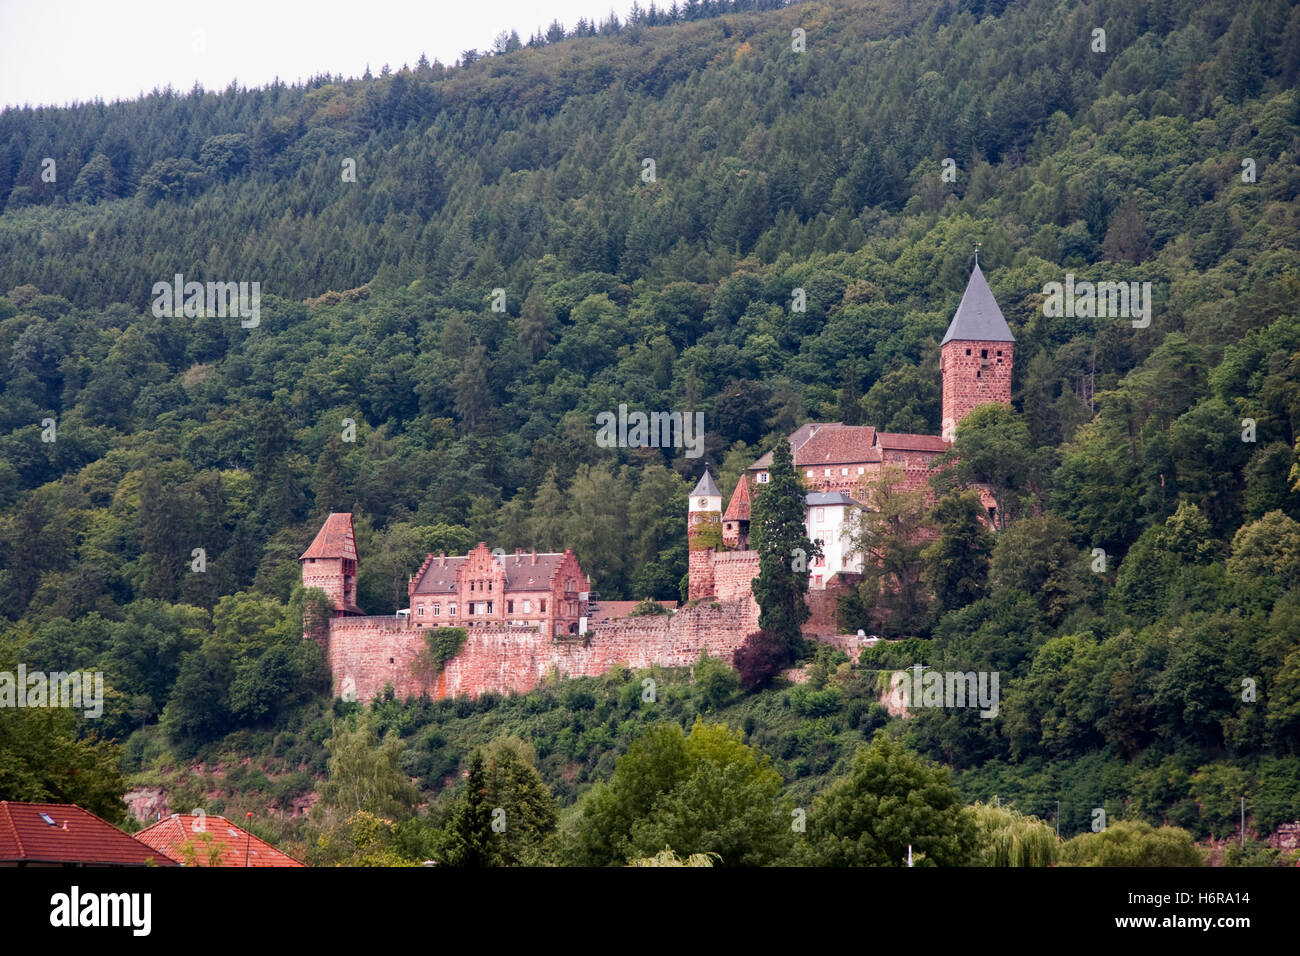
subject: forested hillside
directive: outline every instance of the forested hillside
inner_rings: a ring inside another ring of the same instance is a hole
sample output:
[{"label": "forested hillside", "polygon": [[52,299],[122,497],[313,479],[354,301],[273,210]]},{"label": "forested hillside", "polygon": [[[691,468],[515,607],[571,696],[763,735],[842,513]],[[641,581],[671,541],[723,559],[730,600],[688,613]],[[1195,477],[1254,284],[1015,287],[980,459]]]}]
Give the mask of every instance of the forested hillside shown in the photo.
[{"label": "forested hillside", "polygon": [[[1290,1],[829,0],[794,4],[710,4],[501,44],[501,52],[296,86],[158,93],[131,102],[3,111],[0,136],[0,668],[103,669],[110,689],[101,721],[10,710],[0,717],[0,796],[74,799],[108,816],[125,787],[109,737],[133,783],[180,783],[182,761],[260,762],[228,784],[230,806],[287,806],[324,776],[331,723],[322,659],[302,637],[298,557],[330,510],[357,514],[361,607],[378,615],[405,606],[406,580],[428,551],[572,547],[602,598],[679,598],[686,567],[686,494],[707,461],[728,497],[742,469],[804,421],[839,421],[939,434],[938,344],[961,296],[975,252],[1016,338],[1012,410],[984,416],[960,436],[958,480],[999,494],[1006,525],[986,541],[968,528],[959,589],[944,562],[898,547],[928,589],[845,602],[845,622],[906,640],[870,648],[856,670],[823,656],[811,687],[686,691],[678,711],[641,711],[619,683],[470,704],[387,703],[376,721],[404,738],[391,758],[417,780],[434,825],[456,828],[450,783],[474,747],[512,733],[565,809],[613,771],[613,760],[657,714],[684,724],[711,708],[772,756],[785,798],[838,800],[853,782],[852,749],[879,729],[953,769],[963,801],[1000,799],[1042,816],[1061,800],[1063,836],[1087,830],[1093,807],[1219,839],[1233,834],[1242,795],[1256,836],[1300,816],[1300,206],[1300,5]],[[918,664],[1002,673],[1001,716],[932,709],[904,722],[879,709],[876,672]],[[597,446],[595,415],[619,407],[704,412],[705,455]],[[1045,315],[1044,286],[1067,277],[1152,284],[1152,321]],[[260,320],[155,316],[153,285],[184,280],[261,283]],[[560,858],[604,863],[617,853],[585,842],[581,821],[603,819],[596,796],[563,813]],[[918,519],[961,537],[959,506]],[[727,748],[693,733],[672,747]],[[416,819],[407,793],[386,814]],[[775,843],[763,863],[801,852]]]}]

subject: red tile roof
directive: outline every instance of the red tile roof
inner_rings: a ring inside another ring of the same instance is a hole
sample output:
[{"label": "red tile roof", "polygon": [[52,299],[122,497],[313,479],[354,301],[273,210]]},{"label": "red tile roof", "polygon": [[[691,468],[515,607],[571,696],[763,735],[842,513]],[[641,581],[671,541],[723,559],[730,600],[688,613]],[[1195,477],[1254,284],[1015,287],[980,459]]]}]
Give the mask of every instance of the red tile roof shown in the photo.
[{"label": "red tile roof", "polygon": [[[74,864],[101,866],[144,866],[152,863],[162,866],[174,866],[178,863],[167,854],[135,838],[95,815],[74,804],[0,801],[0,862]],[[43,818],[42,813],[54,821],[52,825]]]},{"label": "red tile roof", "polygon": [[751,521],[751,499],[746,474],[741,474],[723,519],[725,521]]},{"label": "red tile roof", "polygon": [[848,426],[840,424],[824,425],[796,451],[794,458],[797,468],[836,464],[857,464],[878,461],[878,453],[875,448],[876,430],[871,426]]},{"label": "red tile roof", "polygon": [[216,866],[229,867],[301,867],[305,865],[219,815],[207,815],[173,814],[170,818],[159,821],[137,834],[139,840],[179,860],[185,860],[187,856],[184,849],[188,844],[194,847],[197,866],[209,866],[209,848],[218,848],[220,855]]},{"label": "red tile roof", "polygon": [[878,443],[880,448],[884,450],[915,451],[938,453],[945,453],[951,446],[940,436],[900,433],[883,433],[878,433]]},{"label": "red tile roof", "polygon": [[299,560],[326,558],[344,558],[357,561],[357,551],[351,513],[331,513],[307,550],[301,556]]}]

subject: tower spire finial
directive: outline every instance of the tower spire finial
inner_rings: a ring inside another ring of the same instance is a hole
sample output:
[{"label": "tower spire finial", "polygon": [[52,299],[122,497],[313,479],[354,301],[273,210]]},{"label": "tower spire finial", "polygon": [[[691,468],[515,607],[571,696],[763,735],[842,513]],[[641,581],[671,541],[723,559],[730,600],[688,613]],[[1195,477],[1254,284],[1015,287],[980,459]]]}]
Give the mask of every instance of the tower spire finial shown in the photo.
[{"label": "tower spire finial", "polygon": [[978,260],[978,256],[981,244],[978,240],[975,245],[975,250],[974,254],[975,262],[975,266],[977,269],[979,265]]}]

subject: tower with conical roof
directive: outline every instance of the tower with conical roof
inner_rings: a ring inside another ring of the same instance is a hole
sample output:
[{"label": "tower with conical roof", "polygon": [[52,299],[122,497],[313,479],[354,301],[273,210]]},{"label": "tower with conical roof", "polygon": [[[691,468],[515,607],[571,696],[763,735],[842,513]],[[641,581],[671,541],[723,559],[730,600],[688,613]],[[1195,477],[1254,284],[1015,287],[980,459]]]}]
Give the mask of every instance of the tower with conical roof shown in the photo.
[{"label": "tower with conical roof", "polygon": [[688,600],[697,600],[713,596],[715,592],[713,557],[722,544],[721,520],[722,508],[722,497],[707,468],[691,494],[688,503],[688,573],[689,577]]},{"label": "tower with conical roof", "polygon": [[975,406],[995,402],[1010,404],[1014,338],[980,269],[977,258],[963,296],[941,343],[940,367],[942,378],[942,438],[950,443],[955,439],[957,425]]},{"label": "tower with conical roof", "polygon": [[751,515],[751,499],[746,475],[742,474],[738,481],[727,509],[722,520],[722,541],[724,546],[734,549],[749,549],[749,530]]}]

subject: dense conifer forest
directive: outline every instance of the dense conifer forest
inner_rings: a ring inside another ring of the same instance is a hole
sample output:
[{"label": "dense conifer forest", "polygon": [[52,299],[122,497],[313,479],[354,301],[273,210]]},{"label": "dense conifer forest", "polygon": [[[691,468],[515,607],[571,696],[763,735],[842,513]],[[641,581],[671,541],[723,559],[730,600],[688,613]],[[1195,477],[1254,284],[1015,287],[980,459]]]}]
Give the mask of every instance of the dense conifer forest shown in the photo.
[{"label": "dense conifer forest", "polygon": [[[290,86],[154,92],[138,100],[0,112],[0,670],[103,670],[108,685],[102,719],[51,710],[0,711],[0,799],[67,800],[124,823],[126,790],[165,787],[173,810],[258,811],[254,830],[311,862],[612,863],[715,852],[723,864],[901,864],[886,827],[858,839],[853,801],[924,790],[928,864],[1002,863],[993,834],[1036,833],[1020,862],[1124,862],[1133,845],[1160,862],[1295,862],[1264,839],[1300,813],[1300,5],[1286,0],[825,0],[795,3],[692,2],[499,42],[493,51]],[[896,432],[940,433],[939,341],[962,295],[978,242],[980,264],[1016,337],[1012,408],[975,413],[936,510],[896,516],[936,529],[934,548],[894,539],[889,557],[919,584],[850,595],[841,622],[888,637],[857,660],[809,646],[806,684],[745,687],[725,661],[657,675],[658,699],[642,699],[642,673],[551,683],[527,695],[447,701],[332,702],[320,649],[303,640],[298,558],[331,510],[356,514],[362,608],[378,615],[406,606],[406,579],[428,552],[573,548],[603,599],[683,598],[686,496],[707,462],[727,498],[744,468],[805,421],[844,421]],[[937,708],[892,718],[880,702],[882,674],[915,665],[1001,673],[1000,715]],[[705,413],[705,452],[598,447],[595,417],[620,406]],[[259,321],[154,314],[155,284],[184,280],[261,283]],[[1152,284],[1151,321],[1046,313],[1046,285],[1077,279]],[[992,535],[970,520],[961,489],[979,483],[999,496],[1002,526]],[[484,821],[498,805],[529,824],[494,842]]]}]

